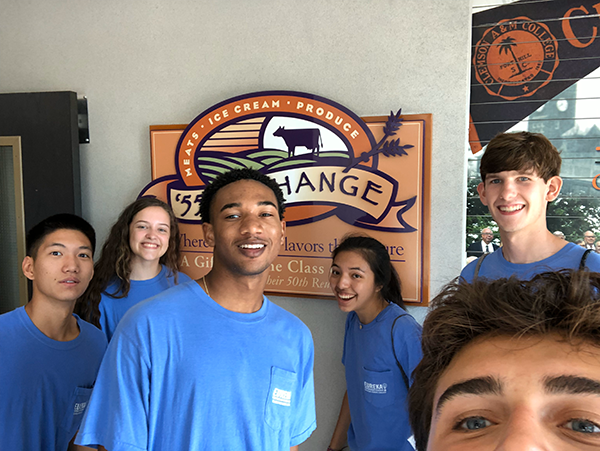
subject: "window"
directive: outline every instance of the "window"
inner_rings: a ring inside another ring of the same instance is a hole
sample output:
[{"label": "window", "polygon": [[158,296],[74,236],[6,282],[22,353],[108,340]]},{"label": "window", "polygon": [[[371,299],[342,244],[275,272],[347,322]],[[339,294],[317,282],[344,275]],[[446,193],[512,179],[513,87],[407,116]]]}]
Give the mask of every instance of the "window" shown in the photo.
[{"label": "window", "polygon": [[[507,131],[530,131],[544,134],[559,150],[563,159],[561,175],[564,181],[560,196],[549,205],[547,216],[549,231],[562,231],[570,242],[580,239],[586,230],[591,230],[600,238],[600,67],[581,78],[569,87],[551,98],[542,98],[538,95],[497,102],[495,106],[500,109],[514,106],[516,101],[522,104],[536,105],[543,101],[538,108],[515,125],[510,126]],[[492,220],[486,207],[481,204],[476,189],[479,182],[479,161],[485,149],[474,155],[468,148],[467,223],[467,245],[480,239],[480,230],[487,226],[496,232],[498,228]],[[531,4],[542,11],[548,1],[509,2],[474,0],[473,14],[495,7],[519,2],[519,7]],[[573,65],[592,62],[596,66],[600,66],[600,51],[592,55],[585,55],[559,63]],[[589,27],[589,35],[578,37],[587,43],[596,40],[593,45],[600,46],[600,37],[592,33],[593,29]],[[596,20],[600,31],[600,13],[593,12],[584,20]],[[544,23],[555,22],[559,24],[565,17],[543,18]],[[550,79],[549,84],[570,81],[563,78]],[[472,90],[480,83],[472,78]],[[580,2],[571,6],[582,6]],[[496,243],[500,239],[496,233]],[[472,96],[472,108],[475,103]],[[569,2],[555,2],[565,4]]]}]

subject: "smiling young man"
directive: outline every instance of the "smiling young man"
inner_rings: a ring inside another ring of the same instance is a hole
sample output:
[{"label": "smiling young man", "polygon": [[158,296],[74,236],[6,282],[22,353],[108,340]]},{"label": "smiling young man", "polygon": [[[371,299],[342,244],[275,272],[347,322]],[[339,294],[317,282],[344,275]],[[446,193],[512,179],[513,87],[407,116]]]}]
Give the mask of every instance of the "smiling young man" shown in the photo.
[{"label": "smiling young man", "polygon": [[294,449],[310,435],[316,426],[313,372],[314,349],[309,329],[297,318],[269,301],[263,294],[271,265],[278,254],[285,232],[283,195],[276,182],[255,170],[241,169],[219,175],[204,191],[200,208],[205,241],[214,248],[214,266],[205,277],[175,287],[131,309],[120,323],[111,341],[77,442],[86,445],[100,445],[110,451],[141,450],[252,450],[261,451]]},{"label": "smiling young man", "polygon": [[422,339],[423,357],[413,374],[414,381],[409,394],[409,413],[418,451],[507,450],[581,451],[600,450],[600,274],[586,271],[564,270],[560,272],[543,273],[526,282],[514,278],[489,281],[479,279],[469,284],[460,279],[446,286],[431,304],[431,311],[424,322]]},{"label": "smiling young man", "polygon": [[540,272],[560,269],[586,267],[593,271],[600,271],[600,255],[584,255],[585,249],[561,239],[548,230],[546,219],[547,204],[559,196],[562,183],[560,176],[561,158],[557,150],[545,136],[536,133],[519,132],[499,134],[489,142],[480,164],[481,182],[478,186],[478,193],[483,204],[487,206],[492,217],[498,225],[503,247],[498,251],[482,257],[466,266],[460,275],[469,282],[478,277],[493,279],[515,275],[522,279],[528,279]]},{"label": "smiling young man", "polygon": [[29,451],[78,449],[71,442],[77,431],[92,390],[107,343],[101,331],[73,314],[74,303],[86,288],[93,274],[94,230],[84,219],[68,214],[59,214],[46,219],[31,229],[26,237],[27,249],[22,265],[23,274],[32,282],[32,297],[27,305],[0,316],[0,450]]}]

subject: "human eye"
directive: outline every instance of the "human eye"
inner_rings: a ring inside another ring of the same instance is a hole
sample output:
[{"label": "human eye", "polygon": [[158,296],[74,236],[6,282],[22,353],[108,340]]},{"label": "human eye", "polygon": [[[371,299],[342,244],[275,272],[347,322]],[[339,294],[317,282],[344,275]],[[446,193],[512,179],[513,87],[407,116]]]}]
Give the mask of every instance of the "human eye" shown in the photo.
[{"label": "human eye", "polygon": [[483,417],[477,416],[471,416],[460,420],[456,423],[453,429],[467,432],[474,431],[486,428],[493,425],[491,421]]},{"label": "human eye", "polygon": [[502,181],[498,178],[493,178],[489,179],[489,184],[498,184]]},{"label": "human eye", "polygon": [[362,278],[361,274],[355,273],[354,273],[350,276],[355,279],[359,279]]},{"label": "human eye", "polygon": [[576,419],[572,419],[565,423],[564,427],[578,433],[600,435],[600,427],[595,423],[589,420],[585,419],[578,418]]},{"label": "human eye", "polygon": [[79,256],[80,258],[87,259],[91,258],[91,256],[87,253],[80,253]]},{"label": "human eye", "polygon": [[158,232],[165,233],[169,233],[169,229],[164,227],[160,227],[158,230],[160,231]]},{"label": "human eye", "polygon": [[145,224],[138,224],[137,227],[139,229],[145,229],[147,228]]},{"label": "human eye", "polygon": [[517,179],[519,179],[519,181],[524,182],[531,180],[530,177],[526,176],[521,176]]},{"label": "human eye", "polygon": [[56,256],[60,256],[63,254],[59,251],[55,250],[56,251],[50,251],[50,255]]}]

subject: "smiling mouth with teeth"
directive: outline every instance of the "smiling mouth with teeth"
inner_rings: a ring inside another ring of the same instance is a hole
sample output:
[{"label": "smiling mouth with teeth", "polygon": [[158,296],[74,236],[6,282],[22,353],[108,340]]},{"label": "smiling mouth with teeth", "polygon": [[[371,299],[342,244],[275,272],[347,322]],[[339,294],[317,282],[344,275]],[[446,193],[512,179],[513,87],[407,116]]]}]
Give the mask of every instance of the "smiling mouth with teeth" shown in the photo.
[{"label": "smiling mouth with teeth", "polygon": [[501,211],[506,212],[512,212],[520,210],[524,208],[524,205],[518,205],[516,206],[506,206],[498,207]]},{"label": "smiling mouth with teeth", "polygon": [[239,246],[242,248],[247,249],[260,249],[265,247],[265,245],[263,244],[244,244]]}]

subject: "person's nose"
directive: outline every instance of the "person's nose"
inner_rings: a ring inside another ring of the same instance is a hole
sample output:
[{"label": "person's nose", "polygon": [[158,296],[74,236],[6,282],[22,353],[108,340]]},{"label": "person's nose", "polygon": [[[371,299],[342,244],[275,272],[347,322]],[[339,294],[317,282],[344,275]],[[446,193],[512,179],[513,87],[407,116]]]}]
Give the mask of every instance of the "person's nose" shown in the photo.
[{"label": "person's nose", "polygon": [[516,195],[516,186],[514,181],[510,180],[506,180],[504,181],[503,181],[500,195],[502,199],[506,200],[510,200],[513,199]]},{"label": "person's nose", "polygon": [[252,215],[247,215],[242,218],[241,233],[244,234],[254,235],[262,233],[262,225],[259,217]]},{"label": "person's nose", "polygon": [[351,284],[351,280],[349,275],[345,274],[341,274],[339,277],[337,284],[337,287],[341,289],[345,289],[349,287]]},{"label": "person's nose", "polygon": [[535,409],[527,408],[517,408],[512,414],[505,428],[499,444],[494,451],[556,451],[549,446],[547,441],[548,431],[545,430],[542,418]]},{"label": "person's nose", "polygon": [[156,236],[156,232],[154,228],[155,227],[147,227],[145,235],[146,238],[151,239],[155,237]]},{"label": "person's nose", "polygon": [[66,272],[76,273],[79,272],[79,261],[77,257],[73,255],[64,255],[63,258],[63,271]]}]

